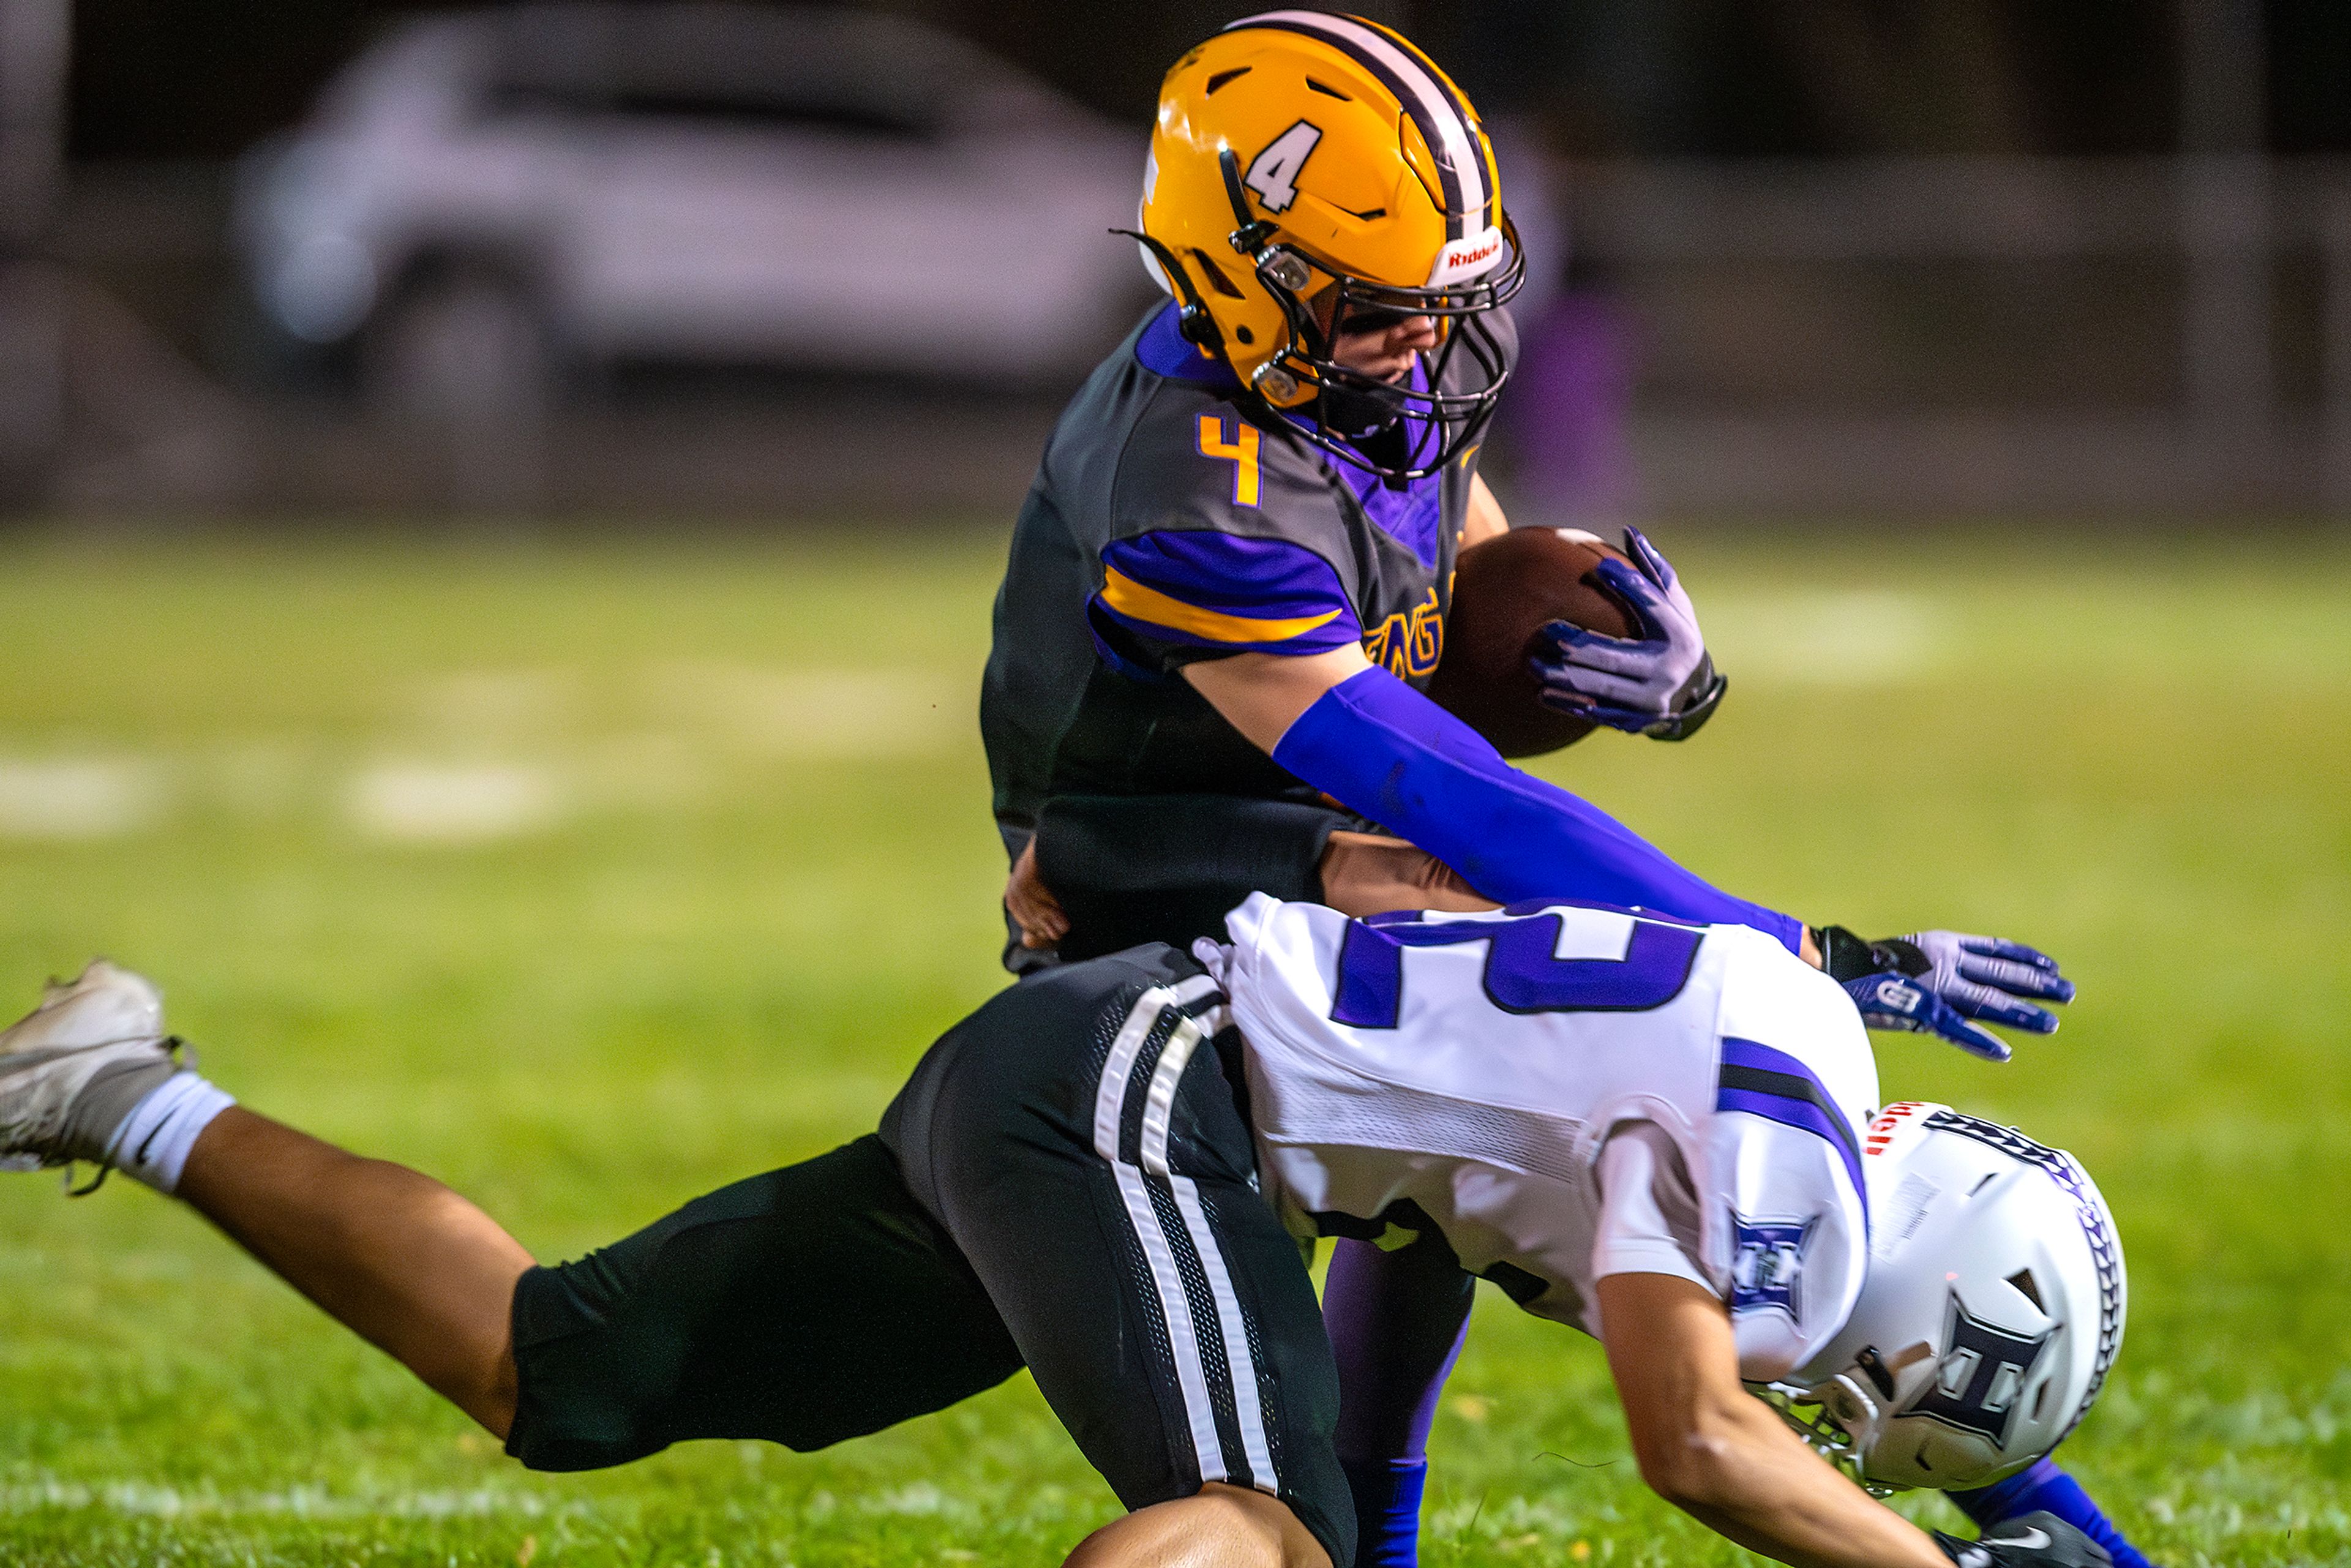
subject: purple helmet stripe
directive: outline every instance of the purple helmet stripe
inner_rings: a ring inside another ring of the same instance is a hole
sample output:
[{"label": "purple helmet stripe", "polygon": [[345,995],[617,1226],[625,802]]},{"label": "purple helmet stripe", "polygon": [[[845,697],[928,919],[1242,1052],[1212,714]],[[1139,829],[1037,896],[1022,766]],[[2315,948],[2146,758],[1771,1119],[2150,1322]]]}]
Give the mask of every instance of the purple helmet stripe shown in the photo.
[{"label": "purple helmet stripe", "polygon": [[1254,28],[1285,31],[1314,38],[1343,51],[1382,82],[1399,101],[1430,149],[1439,174],[1448,241],[1463,237],[1469,212],[1488,206],[1484,175],[1468,124],[1433,78],[1385,37],[1349,18],[1300,10],[1267,13],[1231,24],[1227,31]]}]

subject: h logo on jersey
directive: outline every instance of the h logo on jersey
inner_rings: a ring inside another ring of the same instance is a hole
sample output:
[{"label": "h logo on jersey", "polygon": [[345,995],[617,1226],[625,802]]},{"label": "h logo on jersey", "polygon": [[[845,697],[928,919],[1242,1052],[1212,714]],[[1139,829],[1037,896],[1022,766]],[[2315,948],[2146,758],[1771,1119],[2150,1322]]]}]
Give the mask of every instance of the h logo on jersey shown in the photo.
[{"label": "h logo on jersey", "polygon": [[1760,1309],[1776,1309],[1794,1319],[1801,1319],[1804,1257],[1819,1220],[1750,1222],[1734,1213],[1730,1309],[1733,1313]]},{"label": "h logo on jersey", "polygon": [[1955,1292],[1950,1296],[1947,1316],[1946,1347],[1934,1376],[1905,1413],[1923,1416],[1961,1430],[1977,1433],[1997,1446],[2004,1446],[2020,1399],[2053,1328],[2033,1337],[2018,1336],[1970,1314]]}]

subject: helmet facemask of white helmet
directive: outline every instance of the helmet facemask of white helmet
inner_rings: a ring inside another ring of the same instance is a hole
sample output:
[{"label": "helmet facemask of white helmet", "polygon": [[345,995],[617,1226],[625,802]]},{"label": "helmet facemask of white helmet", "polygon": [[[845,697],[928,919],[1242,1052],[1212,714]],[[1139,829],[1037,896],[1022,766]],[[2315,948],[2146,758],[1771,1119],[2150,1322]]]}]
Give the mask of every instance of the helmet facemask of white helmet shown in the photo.
[{"label": "helmet facemask of white helmet", "polygon": [[1872,1490],[1975,1489],[2002,1479],[2054,1448],[2089,1411],[2119,1351],[2126,1309],[2126,1280],[2118,1234],[2103,1197],[2077,1162],[2009,1128],[1928,1103],[1891,1104],[1871,1124],[1865,1145],[1872,1239],[1867,1279],[1844,1330],[1804,1366],[1761,1392],[1813,1448]]}]

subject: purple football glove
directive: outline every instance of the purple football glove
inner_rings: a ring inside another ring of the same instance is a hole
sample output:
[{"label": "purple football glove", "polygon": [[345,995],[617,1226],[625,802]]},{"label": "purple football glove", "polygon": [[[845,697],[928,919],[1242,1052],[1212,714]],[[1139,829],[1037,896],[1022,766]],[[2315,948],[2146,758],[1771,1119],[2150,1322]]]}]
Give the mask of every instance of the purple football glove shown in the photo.
[{"label": "purple football glove", "polygon": [[1594,569],[1603,582],[1631,608],[1643,634],[1636,638],[1615,638],[1562,621],[1548,622],[1538,633],[1540,648],[1528,661],[1542,686],[1539,698],[1549,707],[1627,731],[1664,739],[1682,739],[1701,727],[1718,706],[1728,683],[1711,664],[1690,601],[1670,565],[1637,528],[1625,528],[1625,549],[1635,565],[1607,558]]},{"label": "purple football glove", "polygon": [[2036,1001],[2068,1002],[2076,988],[2061,976],[2056,961],[2032,948],[2003,939],[1938,930],[1870,943],[1840,926],[1814,932],[1826,971],[1844,985],[1870,1029],[1933,1033],[1986,1060],[2006,1061],[2011,1049],[1974,1019],[2042,1035],[2056,1031],[2058,1018]]}]

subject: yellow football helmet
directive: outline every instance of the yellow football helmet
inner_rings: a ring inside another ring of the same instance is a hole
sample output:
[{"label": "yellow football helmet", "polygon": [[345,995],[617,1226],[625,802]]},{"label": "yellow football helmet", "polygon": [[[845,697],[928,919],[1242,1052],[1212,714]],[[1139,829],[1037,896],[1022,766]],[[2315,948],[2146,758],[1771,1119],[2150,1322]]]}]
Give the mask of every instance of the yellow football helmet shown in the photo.
[{"label": "yellow football helmet", "polygon": [[[1185,336],[1224,359],[1242,383],[1327,452],[1397,481],[1436,473],[1478,441],[1510,371],[1501,345],[1483,317],[1514,295],[1525,273],[1516,233],[1499,202],[1493,149],[1465,96],[1422,52],[1395,31],[1357,17],[1280,10],[1241,19],[1181,57],[1163,82],[1137,225],[1147,267],[1181,305]],[[1417,315],[1435,319],[1440,346],[1398,382],[1384,382],[1332,361],[1333,327],[1369,329]],[[1457,354],[1469,361],[1458,387],[1446,384]]]}]

